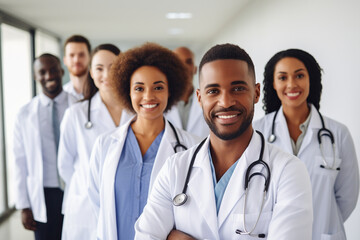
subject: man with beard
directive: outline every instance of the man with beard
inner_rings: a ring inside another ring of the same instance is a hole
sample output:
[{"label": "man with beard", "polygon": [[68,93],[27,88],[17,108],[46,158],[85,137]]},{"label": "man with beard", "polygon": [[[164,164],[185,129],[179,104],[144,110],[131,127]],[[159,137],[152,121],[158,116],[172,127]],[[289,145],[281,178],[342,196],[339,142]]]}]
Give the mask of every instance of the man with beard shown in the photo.
[{"label": "man with beard", "polygon": [[17,209],[21,209],[22,221],[24,228],[35,232],[35,239],[39,240],[52,239],[52,240],[61,239],[61,233],[63,218],[61,212],[63,192],[57,168],[57,151],[59,136],[59,125],[65,111],[69,104],[69,98],[67,93],[62,90],[62,78],[64,73],[59,58],[50,54],[43,54],[34,61],[34,78],[42,85],[42,93],[32,99],[30,102],[20,109],[15,122],[14,137],[14,158],[15,162],[14,166],[15,172],[14,176],[15,186],[15,203]]},{"label": "man with beard", "polygon": [[64,85],[64,90],[70,94],[74,98],[74,102],[83,99],[83,89],[88,77],[89,77],[88,70],[90,59],[91,46],[87,38],[80,35],[73,35],[66,40],[64,46],[64,56],[63,61],[69,72],[70,78],[70,82]]},{"label": "man with beard", "polygon": [[260,94],[260,85],[255,83],[255,74],[253,62],[247,53],[236,45],[224,44],[213,47],[204,56],[200,64],[200,87],[197,91],[197,96],[203,110],[203,115],[210,129],[210,136],[197,146],[169,158],[158,175],[145,208],[135,225],[137,239],[253,239],[252,237],[268,239],[287,239],[298,240],[311,239],[312,223],[312,207],[310,179],[304,164],[298,159],[265,142],[262,134],[253,130],[252,125],[254,110],[254,104],[258,102]]},{"label": "man with beard", "polygon": [[188,73],[188,81],[187,88],[184,92],[184,94],[179,102],[168,111],[164,116],[171,122],[176,126],[202,138],[208,137],[209,133],[209,128],[203,118],[201,108],[197,100],[196,93],[194,90],[193,82],[193,78],[197,71],[197,67],[195,63],[194,55],[192,51],[186,47],[179,47],[173,50],[173,51],[185,65]]}]

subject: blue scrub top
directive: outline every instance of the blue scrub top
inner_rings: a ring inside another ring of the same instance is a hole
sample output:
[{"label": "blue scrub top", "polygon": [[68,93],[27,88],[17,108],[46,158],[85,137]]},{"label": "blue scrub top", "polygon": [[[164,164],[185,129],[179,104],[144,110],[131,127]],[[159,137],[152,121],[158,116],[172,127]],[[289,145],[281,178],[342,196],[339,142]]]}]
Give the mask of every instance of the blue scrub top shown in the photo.
[{"label": "blue scrub top", "polygon": [[239,160],[239,159],[226,171],[218,182],[217,181],[216,177],[215,170],[212,159],[210,149],[210,145],[209,143],[208,153],[210,161],[211,168],[213,179],[214,189],[216,205],[217,212],[217,214],[219,210],[221,205],[222,199],[228,184],[233,173]]},{"label": "blue scrub top", "polygon": [[164,133],[164,130],[158,135],[149,148],[146,153],[142,156],[140,148],[131,126],[129,127],[124,145],[117,168],[116,172],[114,188],[115,192],[115,203],[117,227],[117,235],[119,240],[124,239],[124,240],[133,239],[135,235],[134,226],[137,219],[141,214],[147,202],[150,179],[154,161],[161,141]]}]

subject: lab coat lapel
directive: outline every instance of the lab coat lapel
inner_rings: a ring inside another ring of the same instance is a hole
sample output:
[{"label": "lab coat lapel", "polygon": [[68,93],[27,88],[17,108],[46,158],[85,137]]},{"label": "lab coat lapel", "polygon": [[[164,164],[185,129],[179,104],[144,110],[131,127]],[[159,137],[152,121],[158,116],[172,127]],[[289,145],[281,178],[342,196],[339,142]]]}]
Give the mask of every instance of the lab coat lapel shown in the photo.
[{"label": "lab coat lapel", "polygon": [[259,155],[261,148],[261,140],[259,134],[253,132],[252,138],[248,146],[240,158],[227,186],[220,207],[218,215],[219,229],[220,229],[225,221],[230,215],[231,212],[237,203],[244,196],[245,192],[244,186],[245,174],[248,167],[251,163],[259,159]]},{"label": "lab coat lapel", "polygon": [[25,130],[30,132],[29,136],[32,140],[26,142],[33,145],[32,149],[33,149],[31,158],[35,161],[37,162],[32,165],[37,167],[31,168],[38,172],[38,173],[34,175],[41,178],[38,179],[43,179],[43,167],[41,145],[40,131],[39,108],[40,100],[38,96],[31,106],[29,112],[29,124],[24,125],[27,126],[25,127],[30,126]]},{"label": "lab coat lapel", "polygon": [[101,116],[101,121],[104,122],[105,122],[105,124],[112,127],[112,128],[116,128],[116,126],[107,108],[103,102],[102,103],[101,97],[99,92],[97,92],[93,97],[91,103],[91,115],[94,116]]},{"label": "lab coat lapel", "polygon": [[105,159],[104,165],[103,176],[104,193],[107,197],[103,200],[106,202],[103,206],[108,206],[107,211],[107,220],[108,218],[107,224],[109,225],[108,229],[110,238],[108,239],[116,239],[117,237],[116,217],[115,200],[115,194],[114,190],[115,178],[117,168],[123,148],[129,126],[133,120],[132,118],[125,124],[116,130],[111,136],[113,140],[108,150],[108,154]]},{"label": "lab coat lapel", "polygon": [[211,173],[210,160],[208,155],[209,137],[198,153],[197,157],[196,157],[190,179],[188,184],[189,198],[190,201],[195,201],[197,206],[201,213],[203,218],[211,231],[213,235],[213,239],[219,239],[216,206],[214,189],[213,180]]},{"label": "lab coat lapel", "polygon": [[290,136],[289,131],[287,125],[286,119],[283,113],[282,107],[280,107],[277,118],[276,117],[275,124],[275,129],[276,141],[274,142],[277,146],[281,146],[281,149],[291,154],[293,154],[293,153]]},{"label": "lab coat lapel", "polygon": [[305,135],[299,151],[298,156],[308,147],[310,143],[313,143],[312,139],[315,138],[317,139],[317,136],[313,136],[318,133],[318,131],[322,126],[321,120],[319,114],[316,109],[312,104],[311,106],[311,115],[309,124]]},{"label": "lab coat lapel", "polygon": [[173,149],[173,142],[176,142],[176,139],[172,130],[167,120],[165,118],[165,129],[164,134],[160,143],[156,157],[154,162],[150,180],[149,188],[149,192],[151,191],[152,187],[157,175],[164,164],[167,158],[173,154],[175,154],[175,152]]}]

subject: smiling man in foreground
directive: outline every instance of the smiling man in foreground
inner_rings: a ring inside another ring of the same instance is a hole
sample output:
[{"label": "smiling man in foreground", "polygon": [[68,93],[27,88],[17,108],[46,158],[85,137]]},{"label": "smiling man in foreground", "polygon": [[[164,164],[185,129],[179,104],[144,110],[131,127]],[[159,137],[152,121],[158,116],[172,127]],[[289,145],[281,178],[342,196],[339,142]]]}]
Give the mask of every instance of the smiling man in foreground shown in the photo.
[{"label": "smiling man in foreground", "polygon": [[312,205],[310,180],[304,164],[297,158],[281,151],[265,142],[262,134],[253,130],[252,123],[254,112],[254,104],[258,102],[260,94],[260,85],[255,83],[255,74],[253,62],[247,53],[236,45],[224,44],[213,47],[204,56],[200,64],[200,87],[197,91],[198,100],[203,110],[203,115],[210,129],[210,136],[197,146],[169,158],[156,179],[145,209],[135,225],[136,239],[197,239],[240,239],[251,239],[255,237],[267,239],[289,239],[298,240],[311,239],[312,221]]}]

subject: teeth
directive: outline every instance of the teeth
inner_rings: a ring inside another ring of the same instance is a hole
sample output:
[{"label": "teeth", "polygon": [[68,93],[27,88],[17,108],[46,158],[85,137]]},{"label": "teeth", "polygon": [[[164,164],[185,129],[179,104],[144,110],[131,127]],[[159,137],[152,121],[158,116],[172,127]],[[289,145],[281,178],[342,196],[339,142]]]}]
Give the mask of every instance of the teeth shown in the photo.
[{"label": "teeth", "polygon": [[293,97],[297,96],[301,93],[297,92],[295,93],[287,93],[288,96]]},{"label": "teeth", "polygon": [[217,117],[223,119],[227,119],[231,118],[236,117],[236,115],[220,115]]},{"label": "teeth", "polygon": [[157,106],[157,104],[146,104],[144,105],[141,106],[148,109],[153,108]]}]

